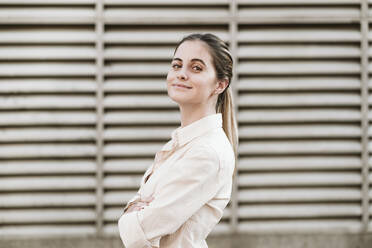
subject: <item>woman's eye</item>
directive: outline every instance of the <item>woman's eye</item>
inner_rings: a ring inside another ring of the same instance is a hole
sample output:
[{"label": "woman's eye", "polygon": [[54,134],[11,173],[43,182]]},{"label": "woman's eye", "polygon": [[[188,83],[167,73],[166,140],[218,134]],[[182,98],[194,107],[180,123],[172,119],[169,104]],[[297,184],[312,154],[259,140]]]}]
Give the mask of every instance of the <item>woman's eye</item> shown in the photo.
[{"label": "woman's eye", "polygon": [[193,66],[193,69],[197,71],[201,71],[203,69],[199,66]]},{"label": "woman's eye", "polygon": [[181,67],[181,66],[177,64],[174,64],[173,63],[172,68],[177,69]]}]

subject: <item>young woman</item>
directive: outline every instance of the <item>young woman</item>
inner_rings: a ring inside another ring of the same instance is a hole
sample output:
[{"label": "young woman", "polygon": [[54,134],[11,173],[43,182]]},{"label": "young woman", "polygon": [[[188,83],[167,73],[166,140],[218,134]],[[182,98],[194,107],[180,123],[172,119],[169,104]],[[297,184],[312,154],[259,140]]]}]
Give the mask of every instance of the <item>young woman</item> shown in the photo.
[{"label": "young woman", "polygon": [[224,209],[230,200],[233,176],[235,168],[235,156],[237,144],[237,133],[232,101],[231,84],[233,61],[227,46],[224,42],[214,35],[210,34],[191,34],[180,41],[175,50],[170,69],[167,76],[167,88],[169,97],[179,105],[181,116],[181,126],[172,132],[170,141],[156,154],[154,162],[147,170],[142,179],[140,188],[135,197],[130,200],[118,222],[120,236],[126,248],[158,247],[163,248],[203,248],[208,247],[205,239],[222,217]]}]

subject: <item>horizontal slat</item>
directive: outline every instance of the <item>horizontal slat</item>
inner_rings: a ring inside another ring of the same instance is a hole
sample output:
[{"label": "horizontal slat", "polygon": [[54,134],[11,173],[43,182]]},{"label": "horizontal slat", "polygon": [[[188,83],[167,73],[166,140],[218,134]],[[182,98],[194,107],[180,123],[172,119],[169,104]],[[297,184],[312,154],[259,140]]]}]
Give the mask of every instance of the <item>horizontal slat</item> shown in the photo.
[{"label": "horizontal slat", "polygon": [[140,183],[142,178],[142,176],[135,176],[131,175],[123,176],[125,175],[121,176],[106,176],[103,181],[103,185],[105,189],[119,189],[132,188],[136,188],[140,187]]},{"label": "horizontal slat", "polygon": [[95,13],[95,9],[92,7],[84,7],[72,6],[60,7],[62,6],[54,7],[46,6],[40,7],[34,6],[30,7],[26,5],[21,8],[17,7],[10,7],[6,6],[0,8],[0,23],[23,24],[23,23],[32,24],[42,24],[46,23],[55,24],[59,24],[63,23],[68,24],[79,24],[94,23]]},{"label": "horizontal slat", "polygon": [[0,237],[12,237],[10,236],[19,237],[20,235],[25,236],[34,236],[45,237],[49,236],[54,237],[57,235],[66,236],[75,236],[88,235],[92,235],[96,234],[96,229],[94,224],[90,225],[75,225],[72,224],[68,225],[36,225],[18,226],[20,225],[12,226],[1,227]]},{"label": "horizontal slat", "polygon": [[[191,33],[201,33],[212,32],[220,38],[225,41],[229,40],[229,35],[228,31],[218,30],[205,29],[197,27],[193,27],[185,28],[180,27],[174,30],[170,29],[164,29],[152,27],[147,30],[145,29],[139,29],[133,30],[117,29],[107,30],[104,35],[104,40],[105,44],[116,43],[146,44],[150,43],[154,44],[166,44],[173,43],[175,44],[181,40],[185,36]],[[1,32],[0,34],[0,40],[1,38]]]},{"label": "horizontal slat", "polygon": [[138,143],[130,142],[132,143],[111,144],[107,144],[104,148],[104,152],[103,152],[105,156],[151,156],[155,155],[156,152],[159,151],[164,144],[162,143]]},{"label": "horizontal slat", "polygon": [[[285,109],[271,110],[242,110],[237,113],[239,121],[242,122],[256,123],[265,122],[332,122],[359,122],[361,117],[359,110],[347,109],[327,109],[323,108],[321,109],[299,109],[289,110]],[[372,111],[369,116],[372,121]]]},{"label": "horizontal slat", "polygon": [[79,157],[96,156],[96,148],[95,144],[90,145],[84,144],[8,144],[5,146],[0,146],[0,158],[22,158],[59,157]]},{"label": "horizontal slat", "polygon": [[372,70],[372,65],[370,64],[369,63],[368,70],[371,74]]},{"label": "horizontal slat", "polygon": [[247,28],[246,30],[243,26],[237,36],[238,42],[263,42],[267,43],[288,42],[302,42],[306,43],[315,42],[359,42],[361,39],[361,34],[359,29],[341,28],[334,29],[328,28],[300,28],[302,27],[294,28],[271,28],[253,29]]},{"label": "horizontal slat", "polygon": [[95,140],[96,136],[96,130],[92,128],[52,128],[29,128],[25,129],[13,128],[9,128],[5,129],[0,129],[0,142],[19,142],[42,141],[91,141]]},{"label": "horizontal slat", "polygon": [[96,85],[93,80],[89,80],[83,79],[84,80],[76,79],[36,79],[2,79],[0,82],[0,93],[63,93],[94,93],[96,90]]},{"label": "horizontal slat", "polygon": [[24,209],[20,210],[0,210],[0,220],[3,224],[16,223],[22,224],[27,223],[66,223],[71,222],[75,223],[84,222],[94,222],[96,218],[96,212],[92,209],[38,209],[40,210],[32,209]]},{"label": "horizontal slat", "polygon": [[96,0],[0,0],[0,4],[18,4],[22,6],[23,5],[39,4],[56,5],[62,5],[60,4],[69,5],[93,4],[95,4]]},{"label": "horizontal slat", "polygon": [[67,176],[59,176],[37,177],[30,177],[24,176],[22,177],[3,178],[0,182],[0,191],[4,192],[13,191],[17,191],[22,190],[22,191],[45,190],[85,190],[94,189],[96,186],[96,178],[93,176],[73,176],[75,177]]},{"label": "horizontal slat", "polygon": [[245,233],[299,233],[331,233],[360,233],[362,230],[362,226],[360,221],[357,217],[355,220],[321,220],[323,219],[315,220],[288,220],[266,221],[248,221],[244,223],[238,223],[238,231]]},{"label": "horizontal slat", "polygon": [[[40,29],[34,28],[33,29],[22,27],[15,27],[14,29],[7,31],[4,30],[0,31],[0,44],[3,43],[8,44],[15,43],[28,44],[26,45],[35,44],[45,43],[52,44],[50,43],[58,44],[81,43],[89,43],[94,44],[96,40],[96,34],[94,30],[94,25],[88,28],[83,28],[73,27],[75,28],[62,27],[38,28]],[[37,69],[37,67],[33,65],[29,69]],[[63,64],[60,64],[61,68],[63,68]],[[6,68],[10,68],[10,64],[9,66]],[[73,71],[74,68],[70,68]],[[0,75],[4,75],[3,72]],[[2,69],[4,68],[0,67]]]},{"label": "horizontal slat", "polygon": [[[276,77],[248,77],[246,78],[242,77],[237,83],[238,90],[251,91],[257,90],[262,91],[277,91],[282,90],[287,92],[290,91],[294,91],[317,90],[321,91],[328,90],[359,90],[361,85],[359,77],[334,77],[336,76],[328,77],[289,77],[281,76],[280,78]],[[372,79],[371,81],[371,89],[372,87]]]},{"label": "horizontal slat", "polygon": [[167,87],[165,80],[151,79],[109,79],[105,81],[104,87],[104,91],[108,93],[111,92],[116,92],[114,93],[123,92],[147,92],[151,93],[156,92],[162,92],[166,93]]},{"label": "horizontal slat", "polygon": [[[369,47],[368,50],[368,56],[371,57],[372,55],[372,47]],[[370,79],[369,79],[370,81],[372,80]]]},{"label": "horizontal slat", "polygon": [[368,150],[371,154],[372,150],[372,142],[369,142],[368,145]]},{"label": "horizontal slat", "polygon": [[[171,127],[151,127],[141,128],[130,127],[126,128],[107,128],[104,132],[104,139],[107,140],[161,140],[167,140],[171,138],[171,133],[176,127],[175,128]],[[1,135],[1,130],[0,133]],[[1,142],[1,137],[0,140]]]},{"label": "horizontal slat", "polygon": [[240,106],[325,106],[342,106],[346,105],[351,106],[356,106],[360,105],[361,99],[360,95],[356,93],[300,93],[292,94],[278,93],[274,94],[266,93],[248,93],[240,96],[238,102]]},{"label": "horizontal slat", "polygon": [[104,123],[107,124],[180,124],[180,115],[179,111],[153,111],[149,112],[141,111],[132,111],[128,112],[107,112],[104,117]]},{"label": "horizontal slat", "polygon": [[262,202],[286,202],[284,203],[293,202],[310,202],[319,201],[323,202],[336,201],[360,201],[361,197],[361,189],[341,188],[303,188],[297,189],[289,188],[285,189],[281,188],[279,189],[243,189],[238,192],[238,200],[241,202],[257,203]]},{"label": "horizontal slat", "polygon": [[115,95],[113,96],[107,96],[104,100],[104,104],[105,108],[154,108],[175,107],[178,105],[165,95],[145,95],[147,96],[141,95]]},{"label": "horizontal slat", "polygon": [[293,173],[279,173],[275,172],[259,173],[254,173],[250,172],[249,174],[240,174],[238,180],[239,186],[306,186],[327,186],[354,185],[356,186],[361,185],[361,181],[362,181],[360,173],[351,172],[347,173],[337,172],[333,172],[325,173],[327,172],[317,173],[313,172]]},{"label": "horizontal slat", "polygon": [[112,24],[112,23],[138,24],[148,23],[155,24],[168,24],[173,22],[177,22],[177,24],[212,24],[229,23],[229,8],[216,8],[213,5],[208,8],[197,6],[199,7],[185,7],[179,8],[169,7],[165,9],[152,7],[142,8],[134,7],[128,8],[121,8],[119,7],[106,9],[104,13],[105,23]]},{"label": "horizontal slat", "polygon": [[217,236],[223,234],[228,234],[232,233],[231,226],[232,225],[227,222],[220,222],[212,229],[211,233],[207,236]]},{"label": "horizontal slat", "polygon": [[236,0],[238,4],[253,5],[286,5],[284,4],[291,5],[315,5],[313,4],[320,5],[331,5],[352,4],[358,4],[362,1],[360,0]]},{"label": "horizontal slat", "polygon": [[239,207],[238,212],[238,216],[241,218],[263,219],[270,218],[298,218],[311,217],[315,218],[320,217],[349,217],[353,216],[358,217],[362,213],[360,204],[293,204],[289,205],[283,204],[271,204],[269,205],[255,205],[243,206]]},{"label": "horizontal slat", "polygon": [[338,137],[342,137],[357,138],[361,137],[361,130],[359,125],[341,125],[343,124],[336,125],[305,125],[298,124],[294,125],[280,125],[282,126],[274,125],[264,125],[266,126],[259,125],[241,126],[239,129],[239,138],[284,138],[288,137],[299,138],[310,138],[321,137],[325,138]]},{"label": "horizontal slat", "polygon": [[116,62],[118,63],[113,63],[105,67],[105,74],[108,75],[132,75],[151,76],[149,75],[158,76],[165,76],[167,72],[171,69],[171,63],[149,63],[139,62],[133,63],[135,62],[127,63],[122,63]]},{"label": "horizontal slat", "polygon": [[[372,32],[369,32],[368,35],[368,41],[371,42],[372,40]],[[368,21],[371,22],[371,20]],[[371,14],[370,15],[371,17]]]},{"label": "horizontal slat", "polygon": [[242,142],[239,146],[239,152],[242,154],[255,154],[259,155],[272,154],[332,154],[336,153],[341,155],[342,154],[359,154],[362,148],[360,142],[356,141],[341,141],[326,140],[322,141],[262,141]]},{"label": "horizontal slat", "polygon": [[[10,77],[19,76],[94,76],[96,72],[96,66],[92,63],[87,62],[83,63],[69,62],[67,63],[59,62],[9,62],[7,63],[0,63],[0,76],[6,76]],[[1,38],[1,32],[0,34],[0,40]]]},{"label": "horizontal slat", "polygon": [[349,61],[330,61],[326,62],[320,61],[263,61],[265,62],[257,61],[251,62],[242,62],[238,64],[237,69],[239,74],[243,74],[250,75],[250,74],[283,75],[289,74],[293,75],[310,74],[314,74],[318,75],[321,74],[325,75],[330,74],[355,74],[360,72],[360,64],[355,62]]},{"label": "horizontal slat", "polygon": [[120,218],[123,213],[124,206],[120,208],[106,208],[104,212],[104,217],[103,217],[105,221],[113,221],[117,222],[119,218]]},{"label": "horizontal slat", "polygon": [[49,109],[53,108],[60,109],[64,109],[68,108],[71,109],[94,108],[96,104],[96,100],[95,96],[50,96],[45,96],[41,95],[39,96],[12,96],[0,97],[0,109],[35,109],[33,108],[42,109]]},{"label": "horizontal slat", "polygon": [[238,49],[237,53],[239,58],[260,59],[267,59],[271,58],[280,59],[291,58],[295,59],[304,58],[308,58],[312,59],[319,58],[321,59],[326,58],[358,58],[361,54],[359,46],[352,46],[340,45],[336,46],[324,45],[280,45],[270,45],[259,45],[253,44],[248,46],[246,45],[241,45]]},{"label": "horizontal slat", "polygon": [[106,191],[103,198],[103,203],[106,205],[119,205],[119,206],[124,208],[128,201],[132,199],[136,194],[136,191],[124,191],[120,192],[116,191],[112,192],[110,191]]},{"label": "horizontal slat", "polygon": [[62,125],[95,125],[96,119],[96,112],[82,111],[71,112],[65,111],[58,112],[48,111],[18,111],[16,112],[0,113],[0,125],[10,125],[8,126],[17,125],[51,125],[55,124]]},{"label": "horizontal slat", "polygon": [[104,56],[106,60],[116,60],[120,59],[131,60],[145,60],[143,59],[150,60],[170,60],[173,55],[174,47],[166,47],[162,46],[158,47],[154,46],[153,47],[141,46],[126,46],[112,47],[108,46],[104,52]]},{"label": "horizontal slat", "polygon": [[150,5],[176,5],[174,6],[181,5],[211,5],[213,6],[217,4],[227,4],[230,2],[227,0],[215,0],[211,3],[210,0],[182,0],[178,1],[168,0],[155,0],[157,1],[151,0],[139,0],[141,1],[135,0],[128,0],[124,1],[120,0],[104,0],[104,3],[107,5],[145,5],[143,6]]},{"label": "horizontal slat", "polygon": [[5,208],[30,207],[63,207],[86,206],[94,206],[96,203],[96,197],[95,192],[89,193],[62,193],[58,192],[48,193],[40,193],[30,192],[28,193],[4,193],[0,194],[0,207]]},{"label": "horizontal slat", "polygon": [[76,60],[90,59],[90,60],[94,59],[96,55],[96,49],[92,46],[49,46],[42,46],[38,45],[30,46],[19,46],[5,45],[0,48],[0,59],[5,60],[41,60],[40,61],[61,59]]},{"label": "horizontal slat", "polygon": [[40,161],[29,161],[25,160],[23,161],[2,161],[0,168],[0,175],[4,176],[9,175],[16,175],[21,174],[25,175],[56,174],[66,174],[64,173],[83,174],[87,173],[91,174],[96,172],[96,165],[94,160],[88,161],[74,160],[58,161],[60,160]]},{"label": "horizontal slat", "polygon": [[[287,157],[265,157],[261,156],[244,158],[244,157],[239,159],[238,164],[239,170],[256,171],[267,171],[298,170],[308,170],[312,171],[317,170],[335,170],[352,169],[357,170],[361,168],[362,164],[361,159],[359,155],[352,156],[321,156]],[[371,159],[371,166],[372,164],[372,157]]]},{"label": "horizontal slat", "polygon": [[241,7],[238,10],[238,16],[241,18],[240,21],[248,19],[261,19],[263,20],[271,18],[284,19],[315,19],[324,18],[328,19],[336,17],[340,18],[344,18],[351,17],[358,18],[360,15],[360,9],[358,5],[353,6],[322,6],[318,7],[314,6],[308,6],[304,7],[300,6],[286,6],[284,9],[282,6],[274,7],[263,7],[249,6],[249,8]]},{"label": "horizontal slat", "polygon": [[116,160],[110,159],[106,159],[103,166],[105,172],[108,173],[129,172],[137,172],[144,173],[145,170],[152,164],[153,160],[153,159],[149,158],[151,159],[114,159]]}]

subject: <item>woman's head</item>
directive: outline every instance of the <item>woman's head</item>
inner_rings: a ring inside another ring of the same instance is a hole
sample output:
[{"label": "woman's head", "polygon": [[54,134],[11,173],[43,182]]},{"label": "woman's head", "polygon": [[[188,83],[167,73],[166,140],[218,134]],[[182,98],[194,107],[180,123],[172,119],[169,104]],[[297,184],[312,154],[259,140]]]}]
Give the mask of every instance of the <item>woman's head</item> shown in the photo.
[{"label": "woman's head", "polygon": [[226,43],[213,34],[192,34],[183,38],[178,44],[174,52],[174,56],[172,62],[172,67],[167,76],[168,87],[168,94],[174,101],[180,104],[201,104],[209,106],[218,110],[218,103],[222,102],[232,78],[232,69],[233,61]]},{"label": "woman's head", "polygon": [[223,128],[233,147],[236,153],[237,141],[237,130],[232,99],[232,92],[230,86],[233,73],[233,60],[226,43],[213,34],[201,34],[197,33],[186,36],[177,44],[172,61],[172,67],[168,73],[167,78],[167,88],[169,97],[180,105],[191,105],[196,106],[201,105],[205,107],[210,108],[222,114],[223,118]]}]

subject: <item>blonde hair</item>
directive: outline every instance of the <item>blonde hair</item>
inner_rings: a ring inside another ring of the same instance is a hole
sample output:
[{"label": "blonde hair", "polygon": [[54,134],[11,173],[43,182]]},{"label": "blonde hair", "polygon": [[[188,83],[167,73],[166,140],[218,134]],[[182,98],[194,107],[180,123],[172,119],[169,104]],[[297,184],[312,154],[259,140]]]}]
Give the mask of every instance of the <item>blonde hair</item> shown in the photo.
[{"label": "blonde hair", "polygon": [[224,99],[223,100],[217,103],[216,108],[217,112],[222,114],[223,120],[223,129],[225,132],[234,150],[234,153],[237,154],[237,147],[238,143],[237,136],[237,126],[235,118],[234,110],[234,106],[231,87],[227,89],[227,90],[220,94],[224,94],[224,96],[220,98]]},{"label": "blonde hair", "polygon": [[[221,100],[217,102],[216,106],[216,110],[217,112],[222,114],[223,124],[223,129],[233,148],[235,156],[235,158],[237,158],[238,152],[238,131],[237,124],[235,116],[235,113],[232,90],[229,86],[224,92],[219,95],[219,99],[221,96]],[[236,165],[234,171],[233,175],[233,179],[235,176],[237,167]]]}]

